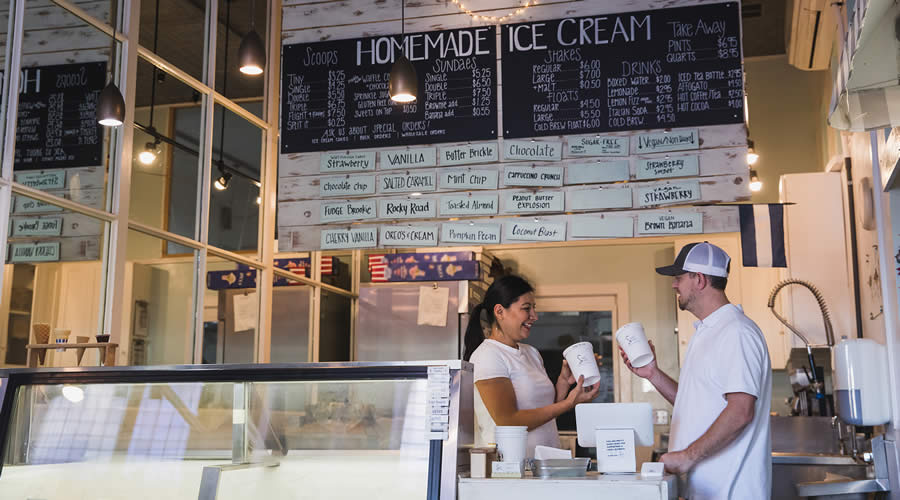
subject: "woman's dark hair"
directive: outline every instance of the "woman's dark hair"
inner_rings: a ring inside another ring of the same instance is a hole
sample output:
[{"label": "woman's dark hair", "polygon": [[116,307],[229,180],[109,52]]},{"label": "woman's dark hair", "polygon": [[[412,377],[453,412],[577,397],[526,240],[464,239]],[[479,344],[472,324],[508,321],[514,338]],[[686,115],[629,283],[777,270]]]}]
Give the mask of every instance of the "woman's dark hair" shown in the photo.
[{"label": "woman's dark hair", "polygon": [[468,361],[475,350],[485,339],[481,322],[482,311],[486,314],[487,323],[492,326],[495,321],[494,308],[498,303],[505,308],[509,307],[523,295],[534,291],[532,285],[522,278],[515,275],[506,275],[495,280],[486,291],[483,302],[475,306],[472,311],[469,320],[464,339],[465,346],[463,359]]}]

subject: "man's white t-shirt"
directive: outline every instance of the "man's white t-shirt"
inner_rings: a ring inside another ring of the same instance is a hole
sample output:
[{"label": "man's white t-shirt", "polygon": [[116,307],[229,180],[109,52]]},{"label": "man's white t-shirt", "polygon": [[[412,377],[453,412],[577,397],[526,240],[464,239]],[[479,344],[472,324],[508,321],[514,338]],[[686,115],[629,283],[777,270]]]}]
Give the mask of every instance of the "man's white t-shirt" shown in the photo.
[{"label": "man's white t-shirt", "polygon": [[[474,366],[474,382],[501,377],[510,379],[514,388],[518,410],[523,410],[539,408],[554,403],[555,395],[555,387],[547,375],[539,352],[532,346],[519,343],[517,349],[488,338],[475,350],[470,359]],[[495,442],[494,433],[496,425],[484,404],[476,387],[474,394],[475,428],[475,446],[483,446]],[[560,448],[560,443],[555,418],[528,433],[527,457],[534,457],[535,446],[542,445]]]},{"label": "man's white t-shirt", "polygon": [[687,491],[682,494],[691,500],[706,500],[769,499],[771,494],[771,444],[769,427],[771,398],[771,364],[765,339],[757,325],[744,314],[740,306],[726,304],[701,321],[694,322],[696,331],[689,343],[679,381],[670,430],[669,451],[682,451],[705,433],[728,404],[725,398],[726,393],[743,392],[756,397],[754,418],[736,439],[723,449],[695,465],[687,476]]}]

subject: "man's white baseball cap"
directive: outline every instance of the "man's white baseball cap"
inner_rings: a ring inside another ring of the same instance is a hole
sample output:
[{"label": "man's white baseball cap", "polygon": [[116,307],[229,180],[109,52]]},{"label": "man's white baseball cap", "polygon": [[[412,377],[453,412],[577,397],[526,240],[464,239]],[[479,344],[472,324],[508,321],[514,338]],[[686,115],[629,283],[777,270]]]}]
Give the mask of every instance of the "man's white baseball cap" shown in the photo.
[{"label": "man's white baseball cap", "polygon": [[730,258],[726,252],[717,246],[706,242],[690,243],[682,248],[672,265],[655,268],[658,274],[670,276],[677,276],[689,272],[696,272],[712,276],[727,277],[730,267]]}]

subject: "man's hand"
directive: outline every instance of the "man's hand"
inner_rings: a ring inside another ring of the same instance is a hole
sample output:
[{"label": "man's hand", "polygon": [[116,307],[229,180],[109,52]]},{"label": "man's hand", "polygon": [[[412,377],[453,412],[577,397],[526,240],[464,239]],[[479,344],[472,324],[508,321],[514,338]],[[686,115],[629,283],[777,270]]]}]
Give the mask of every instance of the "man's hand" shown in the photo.
[{"label": "man's hand", "polygon": [[632,366],[628,357],[624,350],[619,345],[619,351],[622,358],[629,370],[635,374],[643,378],[648,379],[657,371],[657,363],[656,359],[655,348],[652,341],[648,341],[651,350],[653,354],[653,360],[649,363],[639,368],[636,368]]},{"label": "man's hand", "polygon": [[665,464],[665,471],[678,474],[686,473],[692,469],[696,462],[694,458],[691,457],[689,451],[678,451],[674,452],[666,453],[660,457],[660,461]]}]

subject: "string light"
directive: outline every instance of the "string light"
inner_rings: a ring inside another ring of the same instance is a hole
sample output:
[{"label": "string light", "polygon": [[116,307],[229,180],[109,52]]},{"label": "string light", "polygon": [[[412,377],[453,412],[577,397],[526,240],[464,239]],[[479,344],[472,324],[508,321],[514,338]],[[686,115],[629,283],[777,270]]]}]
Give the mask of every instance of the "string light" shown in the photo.
[{"label": "string light", "polygon": [[525,12],[528,8],[537,4],[537,0],[529,0],[524,3],[521,8],[516,9],[514,12],[501,16],[480,15],[475,13],[459,0],[451,0],[462,12],[470,16],[475,21],[487,21],[493,23],[502,23],[514,16],[520,15]]}]

